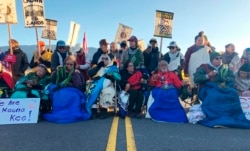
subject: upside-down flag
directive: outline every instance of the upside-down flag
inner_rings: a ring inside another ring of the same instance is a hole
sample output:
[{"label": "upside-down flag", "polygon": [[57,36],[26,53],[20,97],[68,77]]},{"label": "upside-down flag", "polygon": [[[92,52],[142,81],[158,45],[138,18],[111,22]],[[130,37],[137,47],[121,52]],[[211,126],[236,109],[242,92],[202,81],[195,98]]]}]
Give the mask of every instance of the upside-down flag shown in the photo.
[{"label": "upside-down flag", "polygon": [[87,44],[86,33],[84,32],[83,42],[83,46],[82,47],[85,53],[88,53],[88,48]]}]

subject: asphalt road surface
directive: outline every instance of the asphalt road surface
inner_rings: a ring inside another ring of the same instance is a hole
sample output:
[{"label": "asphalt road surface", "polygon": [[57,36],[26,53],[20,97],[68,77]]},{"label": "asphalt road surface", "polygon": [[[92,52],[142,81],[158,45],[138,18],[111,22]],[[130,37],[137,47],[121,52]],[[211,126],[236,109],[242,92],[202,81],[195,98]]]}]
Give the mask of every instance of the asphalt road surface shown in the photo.
[{"label": "asphalt road surface", "polygon": [[0,125],[0,151],[105,151],[103,150],[112,151],[114,150],[119,151],[182,151],[250,151],[250,130],[244,129],[221,128],[215,129],[205,127],[200,125],[186,124],[161,123],[146,119],[132,119],[128,118],[124,119],[112,116],[104,120],[98,119],[68,124],[57,124],[41,121],[36,124],[4,125]]}]

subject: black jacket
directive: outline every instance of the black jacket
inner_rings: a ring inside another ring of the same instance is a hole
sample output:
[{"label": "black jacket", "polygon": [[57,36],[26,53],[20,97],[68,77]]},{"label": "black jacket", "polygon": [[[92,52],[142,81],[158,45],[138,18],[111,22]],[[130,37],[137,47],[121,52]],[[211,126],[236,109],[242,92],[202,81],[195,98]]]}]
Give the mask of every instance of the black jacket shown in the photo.
[{"label": "black jacket", "polygon": [[112,55],[110,54],[107,53],[109,52],[102,52],[104,51],[100,48],[98,48],[97,52],[94,53],[91,63],[92,66],[96,64],[97,64],[99,59],[102,54],[108,54],[111,59],[112,59]]},{"label": "black jacket", "polygon": [[[152,51],[148,54],[145,53],[144,55],[144,59],[145,65],[149,72],[150,73],[155,70],[156,70],[158,66],[159,57],[160,51],[159,53],[158,47],[152,48]],[[161,59],[162,55],[162,53],[160,56]]]},{"label": "black jacket", "polygon": [[[15,50],[13,50],[13,56],[14,54],[16,58],[16,62],[13,65],[13,69],[12,69],[15,76],[23,76],[25,72],[26,69],[28,69],[29,65],[28,59],[26,54],[19,48]],[[6,54],[10,54],[10,50],[9,49],[6,53]]]}]

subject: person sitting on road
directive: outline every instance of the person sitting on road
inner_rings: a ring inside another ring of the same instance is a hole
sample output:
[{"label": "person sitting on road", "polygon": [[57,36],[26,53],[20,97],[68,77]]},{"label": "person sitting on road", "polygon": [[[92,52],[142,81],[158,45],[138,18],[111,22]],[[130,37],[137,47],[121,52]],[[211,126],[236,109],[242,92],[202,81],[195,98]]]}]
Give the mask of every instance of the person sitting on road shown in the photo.
[{"label": "person sitting on road", "polygon": [[87,120],[90,118],[90,114],[85,110],[86,101],[86,97],[84,93],[83,92],[85,88],[85,81],[83,77],[79,71],[75,69],[76,63],[75,57],[71,55],[66,58],[64,62],[64,66],[59,66],[53,74],[52,77],[52,83],[49,87],[48,89],[52,103],[52,112],[47,114],[43,115],[44,119],[51,122],[60,123],[68,123]]},{"label": "person sitting on road", "polygon": [[16,84],[14,91],[11,96],[11,98],[41,98],[40,109],[41,113],[44,113],[49,111],[50,110],[51,102],[50,102],[48,94],[46,94],[44,90],[46,86],[50,83],[50,75],[47,68],[44,64],[39,64],[37,67],[36,72],[32,72],[25,76],[19,79]]},{"label": "person sitting on road", "polygon": [[[141,81],[143,77],[143,75],[140,71],[136,70],[135,69],[134,65],[131,61],[127,61],[129,62],[126,62],[123,70],[121,70],[120,75],[121,73],[121,78],[120,85],[122,90],[129,94],[128,101],[127,103],[123,103],[124,106],[121,106],[125,111],[127,107],[128,115],[130,117],[142,118],[144,116],[141,114],[142,110],[143,101],[144,99],[143,92],[141,89]],[[123,117],[124,117],[124,115],[120,115]]]},{"label": "person sitting on road", "polygon": [[[106,118],[107,114],[107,108],[109,107],[113,107],[114,105],[113,97],[115,96],[115,92],[114,81],[116,80],[120,80],[120,74],[119,76],[117,65],[112,63],[111,59],[108,54],[102,54],[99,59],[97,65],[92,67],[93,68],[88,71],[88,74],[92,81],[88,84],[87,93],[86,91],[87,97],[87,104],[86,108],[90,114],[91,112],[92,114],[92,118],[96,118],[98,116],[97,113],[97,109],[100,109],[101,112],[100,117],[102,119]],[[99,101],[97,101],[98,95],[99,97]],[[100,103],[97,106],[96,103]]]},{"label": "person sitting on road", "polygon": [[184,123],[188,122],[185,110],[184,110],[179,101],[178,95],[178,91],[181,87],[181,82],[178,77],[175,73],[168,70],[168,65],[166,61],[162,59],[159,63],[158,71],[154,72],[151,77],[150,81],[150,85],[153,86],[152,92],[150,97],[148,101],[148,113],[146,117],[151,118],[156,121],[167,122]]},{"label": "person sitting on road", "polygon": [[79,70],[75,69],[76,65],[76,60],[74,56],[72,55],[71,55],[67,57],[64,62],[64,66],[58,66],[56,72],[55,71],[52,75],[52,83],[57,85],[56,86],[59,88],[67,86],[72,86],[77,88],[81,90],[84,90],[85,84],[85,80],[81,74]]},{"label": "person sitting on road", "polygon": [[242,65],[239,70],[237,74],[236,75],[236,89],[238,90],[239,96],[246,97],[250,97],[250,63],[246,63]]},{"label": "person sitting on road", "polygon": [[213,52],[209,54],[211,63],[207,64],[202,64],[197,70],[194,74],[194,82],[198,84],[200,88],[198,95],[199,98],[202,102],[201,107],[206,117],[202,120],[198,122],[201,124],[210,127],[231,127],[246,128],[250,128],[250,121],[247,120],[242,110],[240,102],[238,93],[234,88],[234,84],[235,78],[231,70],[226,66],[222,66],[222,60],[221,55],[217,52]]}]

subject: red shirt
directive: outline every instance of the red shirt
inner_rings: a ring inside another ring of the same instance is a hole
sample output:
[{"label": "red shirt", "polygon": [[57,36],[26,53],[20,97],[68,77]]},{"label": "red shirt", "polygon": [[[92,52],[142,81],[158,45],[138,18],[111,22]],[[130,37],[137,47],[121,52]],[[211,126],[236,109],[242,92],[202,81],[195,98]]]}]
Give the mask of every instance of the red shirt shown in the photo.
[{"label": "red shirt", "polygon": [[180,88],[181,86],[181,82],[176,74],[172,72],[168,71],[164,73],[162,71],[158,71],[158,74],[157,79],[154,79],[154,76],[151,77],[149,84],[153,86],[160,87],[166,84],[171,84],[175,86],[176,88]]}]

